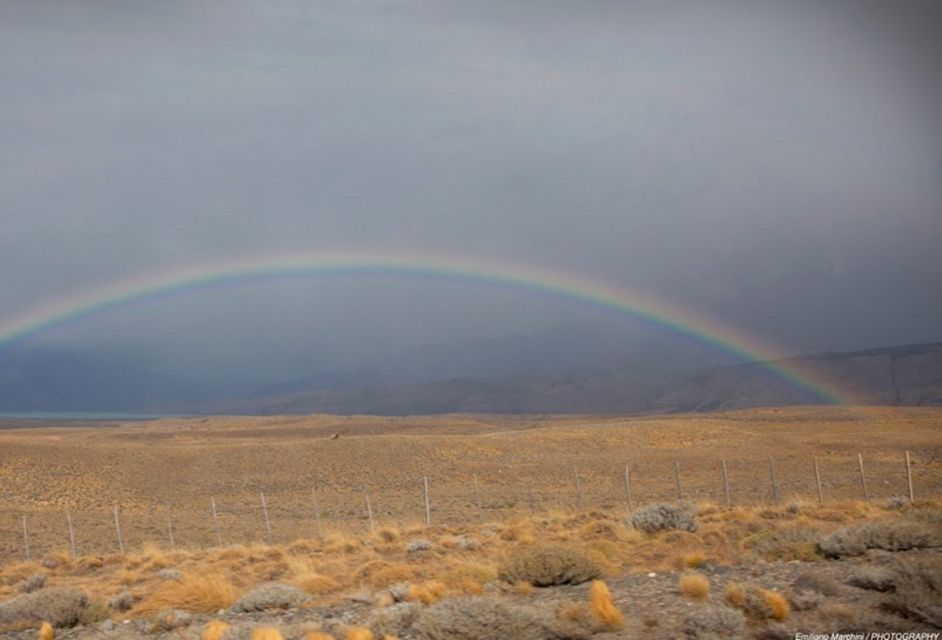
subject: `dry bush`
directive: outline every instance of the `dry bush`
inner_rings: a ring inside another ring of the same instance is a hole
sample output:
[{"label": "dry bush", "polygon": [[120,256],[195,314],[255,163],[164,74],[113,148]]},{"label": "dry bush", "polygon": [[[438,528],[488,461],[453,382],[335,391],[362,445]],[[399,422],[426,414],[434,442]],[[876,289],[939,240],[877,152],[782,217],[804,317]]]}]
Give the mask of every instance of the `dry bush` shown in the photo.
[{"label": "dry bush", "polygon": [[211,620],[205,627],[201,636],[201,640],[223,640],[223,635],[231,626],[220,620]]},{"label": "dry bush", "polygon": [[283,636],[277,628],[257,628],[252,631],[251,640],[284,640]]},{"label": "dry bush", "polygon": [[418,640],[527,640],[553,640],[579,636],[573,632],[566,632],[550,613],[534,608],[517,605],[494,598],[461,597],[440,602],[420,612],[412,628],[412,636]]},{"label": "dry bush", "polygon": [[609,629],[618,629],[624,626],[624,616],[614,603],[610,590],[604,581],[594,580],[591,586],[589,594],[589,602],[590,610],[595,618],[605,627]]},{"label": "dry bush", "polygon": [[308,594],[292,585],[281,583],[265,583],[251,590],[236,601],[232,606],[233,612],[248,612],[278,609],[286,609],[301,605],[308,600]]},{"label": "dry bush", "polygon": [[531,596],[534,590],[534,586],[530,582],[526,581],[518,581],[512,585],[512,589],[515,594],[523,596]]},{"label": "dry bush", "polygon": [[304,640],[335,640],[334,636],[323,632],[316,631],[312,631],[305,634]]},{"label": "dry bush", "polygon": [[395,563],[380,568],[369,576],[368,583],[372,588],[380,588],[387,587],[394,584],[405,582],[410,582],[416,580],[416,573],[412,568],[405,564],[399,563]]},{"label": "dry bush", "polygon": [[577,537],[583,540],[590,540],[601,539],[613,541],[620,539],[623,534],[621,526],[611,521],[596,519],[584,525],[578,530]]},{"label": "dry bush", "polygon": [[424,608],[419,603],[411,602],[402,602],[373,611],[368,621],[368,627],[381,636],[392,635],[401,635],[409,632],[417,617]]},{"label": "dry bush", "polygon": [[484,584],[497,580],[497,570],[492,566],[469,564],[462,564],[452,568],[442,576],[442,582],[448,586],[452,591],[471,595],[482,593]]},{"label": "dry bush", "polygon": [[693,640],[731,640],[743,637],[745,626],[745,618],[739,610],[724,606],[708,606],[695,609],[686,616],[682,624],[682,628],[686,636]]},{"label": "dry bush", "polygon": [[899,551],[924,548],[933,548],[942,546],[942,528],[935,527],[928,523],[914,520],[885,520],[887,521],[868,522],[841,529],[819,540],[818,548],[823,555],[832,558],[861,555],[870,549],[881,549],[887,551]]},{"label": "dry bush", "polygon": [[374,635],[370,630],[362,627],[350,627],[345,630],[345,640],[374,640]]},{"label": "dry bush", "polygon": [[30,593],[42,589],[45,585],[47,578],[47,576],[43,574],[33,574],[26,579],[20,586],[20,590],[24,593]]},{"label": "dry bush", "polygon": [[675,504],[661,503],[641,508],[630,515],[629,523],[634,529],[648,533],[654,533],[662,531],[678,530],[694,532],[698,529],[696,507],[689,504]]},{"label": "dry bush", "polygon": [[816,530],[806,526],[782,528],[777,530],[765,529],[748,536],[742,541],[743,548],[753,552],[769,561],[789,561],[796,560],[804,562],[810,562],[820,560],[818,552],[818,541],[821,534]]},{"label": "dry bush", "polygon": [[893,582],[895,587],[895,593],[887,604],[888,608],[908,618],[942,628],[942,558],[938,557],[900,560],[894,568]]},{"label": "dry bush", "polygon": [[765,620],[772,619],[778,621],[784,621],[790,613],[790,607],[788,602],[782,594],[753,585],[741,586],[735,583],[729,583],[726,588],[725,597],[730,605],[743,611],[748,617],[759,620]]},{"label": "dry bush", "polygon": [[887,567],[871,565],[865,565],[856,568],[846,582],[853,586],[864,589],[882,592],[887,592],[895,589],[895,576],[893,571]]},{"label": "dry bush", "polygon": [[18,596],[0,604],[0,625],[15,623],[23,623],[36,625],[46,621],[55,627],[71,627],[88,619],[89,599],[83,592],[72,588],[54,587]]},{"label": "dry bush", "polygon": [[704,600],[709,597],[710,589],[710,583],[707,577],[702,574],[695,572],[690,572],[682,575],[679,581],[679,592],[686,597],[696,600]]},{"label": "dry bush", "polygon": [[598,564],[578,549],[563,545],[542,545],[523,549],[518,552],[500,566],[498,573],[500,579],[510,583],[526,581],[538,587],[569,584],[579,584],[601,576],[602,571]]},{"label": "dry bush", "polygon": [[221,609],[228,609],[237,599],[237,590],[228,580],[218,575],[185,575],[182,579],[175,581],[167,581],[160,584],[141,604],[138,609],[142,613],[147,614],[169,609],[177,609],[197,613],[213,613]]}]

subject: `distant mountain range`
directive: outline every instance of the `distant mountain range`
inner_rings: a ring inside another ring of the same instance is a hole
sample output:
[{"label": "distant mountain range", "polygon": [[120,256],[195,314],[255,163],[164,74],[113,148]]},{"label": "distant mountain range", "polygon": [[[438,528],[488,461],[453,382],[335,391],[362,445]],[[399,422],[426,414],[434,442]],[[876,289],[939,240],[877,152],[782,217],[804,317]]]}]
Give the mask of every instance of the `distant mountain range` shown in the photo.
[{"label": "distant mountain range", "polygon": [[[251,387],[204,380],[188,380],[156,371],[144,356],[120,352],[71,352],[43,349],[0,353],[0,412],[102,412],[216,414],[297,414],[314,413],[399,415],[453,413],[625,413],[711,411],[767,406],[823,403],[825,398],[786,379],[760,363],[728,364],[696,349],[676,350],[650,345],[599,371],[561,366],[540,355],[565,341],[554,335],[514,355],[503,343],[454,346],[455,350],[422,354],[411,362],[395,362],[389,370],[322,372],[280,383]],[[942,405],[942,342],[834,353],[813,354],[791,359],[794,363],[807,366],[868,403],[886,405]],[[462,357],[469,375],[450,375],[448,366],[457,369]],[[506,360],[487,370],[488,354]],[[525,372],[525,357],[540,365],[534,372]],[[425,380],[407,370],[429,372]],[[470,365],[466,352],[475,352]]]},{"label": "distant mountain range", "polygon": [[[404,415],[467,412],[524,413],[624,413],[732,410],[746,407],[826,403],[826,399],[813,391],[795,384],[759,363],[714,367],[692,376],[677,372],[649,373],[619,370],[563,377],[521,375],[499,379],[459,378],[423,384],[299,391],[242,398],[201,407],[199,412],[250,414],[315,413]],[[942,343],[927,343],[850,352],[813,354],[788,360],[812,367],[823,376],[874,405],[942,405]]]}]

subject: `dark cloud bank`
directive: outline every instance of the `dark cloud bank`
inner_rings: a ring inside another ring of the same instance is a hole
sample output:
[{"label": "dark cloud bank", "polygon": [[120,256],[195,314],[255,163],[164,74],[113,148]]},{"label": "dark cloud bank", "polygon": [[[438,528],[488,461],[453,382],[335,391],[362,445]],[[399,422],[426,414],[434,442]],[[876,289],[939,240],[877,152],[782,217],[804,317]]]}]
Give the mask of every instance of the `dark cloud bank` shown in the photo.
[{"label": "dark cloud bank", "polygon": [[[926,342],[942,339],[942,136],[939,11],[934,2],[580,3],[236,2],[53,2],[12,0],[0,5],[0,322],[48,300],[134,274],[251,255],[340,249],[450,252],[543,265],[643,291],[707,313],[796,354]],[[458,378],[540,385],[618,372],[610,389],[645,389],[678,376],[737,361],[725,353],[642,322],[516,291],[392,277],[294,280],[192,293],[90,317],[0,351],[0,410],[91,409],[189,406],[245,394],[413,385]]]}]

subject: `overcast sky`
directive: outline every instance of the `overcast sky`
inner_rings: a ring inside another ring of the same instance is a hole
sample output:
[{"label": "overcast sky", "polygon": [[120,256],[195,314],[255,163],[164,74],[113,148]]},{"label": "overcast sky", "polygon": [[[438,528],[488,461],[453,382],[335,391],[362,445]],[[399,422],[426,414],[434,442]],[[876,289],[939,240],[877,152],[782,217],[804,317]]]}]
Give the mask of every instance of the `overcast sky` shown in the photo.
[{"label": "overcast sky", "polygon": [[[932,2],[537,2],[83,1],[3,0],[0,11],[0,319],[63,294],[174,265],[318,249],[433,251],[540,264],[640,290],[700,310],[796,353],[942,340],[942,139],[939,13]],[[638,324],[522,293],[387,277],[282,282],[190,294],[85,320],[44,337],[57,344],[142,349],[176,367],[228,368],[256,366],[272,379],[318,367],[370,366],[418,347],[566,328],[597,332],[614,343],[648,335]]]}]

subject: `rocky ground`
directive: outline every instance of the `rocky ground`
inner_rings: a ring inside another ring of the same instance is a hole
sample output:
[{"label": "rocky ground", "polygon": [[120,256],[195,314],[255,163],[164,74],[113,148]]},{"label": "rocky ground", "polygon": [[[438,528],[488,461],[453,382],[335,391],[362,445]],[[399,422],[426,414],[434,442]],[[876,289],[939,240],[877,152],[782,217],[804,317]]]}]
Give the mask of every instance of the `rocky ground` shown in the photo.
[{"label": "rocky ground", "polygon": [[[942,553],[935,551],[890,552],[873,549],[859,558],[813,562],[764,562],[741,566],[702,566],[697,570],[709,580],[711,593],[701,600],[680,594],[678,586],[682,571],[641,572],[605,580],[625,618],[624,628],[606,630],[583,619],[589,591],[589,583],[535,589],[523,594],[488,585],[488,596],[571,620],[571,634],[554,637],[592,637],[599,640],[748,637],[763,638],[794,638],[796,633],[871,632],[930,632],[938,634],[942,620],[942,593],[925,594],[936,617],[920,619],[911,612],[901,611],[892,587],[866,579],[901,562],[927,562],[942,568]],[[220,611],[212,615],[165,611],[151,617],[128,620],[108,620],[87,626],[58,630],[54,638],[91,640],[120,639],[201,639],[211,620],[220,620],[230,626],[221,639],[251,639],[254,629],[277,628],[286,640],[303,639],[308,632],[321,629],[343,639],[350,627],[374,627],[385,614],[428,607],[420,603],[396,603],[385,589],[375,593],[359,592],[343,603],[326,607],[291,606],[285,609],[250,612]],[[742,633],[729,635],[719,631],[711,636],[696,628],[695,620],[710,616],[716,607],[728,608],[724,588],[731,583],[742,585],[760,583],[764,588],[782,593],[790,602],[790,611],[784,620],[747,618]],[[37,638],[36,629],[8,633],[4,637],[22,640]],[[407,629],[398,630],[400,640],[430,636],[415,636]],[[452,635],[455,639],[469,639],[476,636]]]}]

